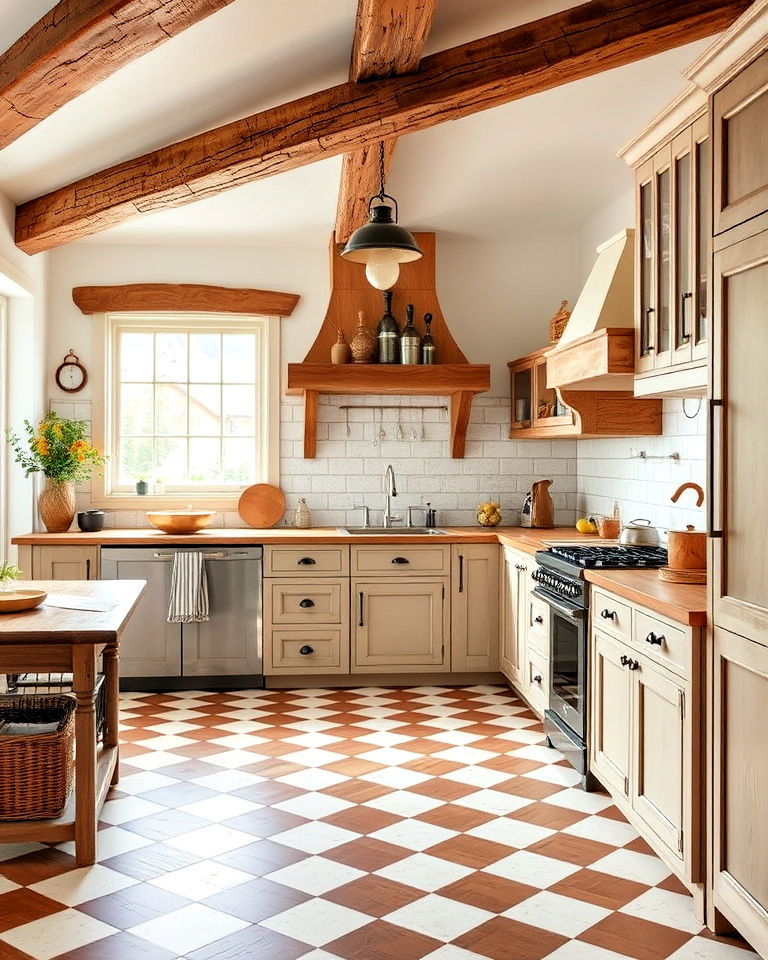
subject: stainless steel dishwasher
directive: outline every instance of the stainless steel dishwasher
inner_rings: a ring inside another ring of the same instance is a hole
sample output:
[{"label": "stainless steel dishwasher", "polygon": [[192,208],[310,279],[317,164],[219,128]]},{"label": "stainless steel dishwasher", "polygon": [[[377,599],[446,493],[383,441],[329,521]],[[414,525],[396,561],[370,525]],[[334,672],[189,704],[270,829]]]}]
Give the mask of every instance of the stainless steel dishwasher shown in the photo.
[{"label": "stainless steel dishwasher", "polygon": [[[177,689],[263,687],[262,632],[262,546],[237,547],[209,545],[197,548],[159,545],[155,547],[101,548],[101,579],[142,579],[147,581],[147,590],[121,639],[120,648],[121,689]],[[168,623],[167,616],[173,556],[177,552],[199,551],[203,553],[208,584],[210,612],[208,621],[197,623]]]}]

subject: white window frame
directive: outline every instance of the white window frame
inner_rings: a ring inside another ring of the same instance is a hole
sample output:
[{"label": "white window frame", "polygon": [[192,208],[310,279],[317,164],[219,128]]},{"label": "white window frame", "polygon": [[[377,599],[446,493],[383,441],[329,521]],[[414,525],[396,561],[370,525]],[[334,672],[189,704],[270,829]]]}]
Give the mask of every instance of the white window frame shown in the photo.
[{"label": "white window frame", "polygon": [[[279,317],[222,313],[115,312],[93,315],[94,342],[92,379],[93,389],[92,433],[94,445],[107,455],[117,446],[116,389],[119,383],[117,363],[117,336],[120,331],[142,329],[151,332],[174,329],[192,331],[196,328],[226,332],[255,329],[260,334],[257,387],[258,444],[255,482],[279,483],[280,375],[280,340]],[[213,486],[141,496],[132,491],[114,490],[113,467],[109,458],[102,474],[94,474],[91,483],[91,501],[94,506],[121,509],[162,507],[191,504],[223,510],[235,510],[243,487],[225,488]]]}]

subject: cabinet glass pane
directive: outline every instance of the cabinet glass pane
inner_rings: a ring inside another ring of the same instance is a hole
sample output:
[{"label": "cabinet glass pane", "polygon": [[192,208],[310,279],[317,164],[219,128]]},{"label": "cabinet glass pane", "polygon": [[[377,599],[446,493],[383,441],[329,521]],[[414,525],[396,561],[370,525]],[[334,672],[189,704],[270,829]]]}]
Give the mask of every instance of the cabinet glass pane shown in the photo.
[{"label": "cabinet glass pane", "polygon": [[705,140],[696,145],[696,240],[697,300],[694,337],[697,344],[708,339],[707,299],[708,293],[708,238],[710,227],[710,214],[709,141]]},{"label": "cabinet glass pane", "polygon": [[675,206],[675,296],[676,310],[675,343],[676,347],[686,344],[690,341],[691,314],[692,304],[690,222],[691,212],[691,155],[687,154],[675,160],[675,185],[676,189]]},{"label": "cabinet glass pane", "polygon": [[765,358],[768,354],[768,325],[765,321],[765,305],[768,301],[768,263],[763,261],[727,279],[724,294],[725,309],[726,419],[726,473],[724,478],[725,508],[724,566],[726,595],[764,609],[768,607],[768,577],[766,573],[766,533],[764,524],[760,522],[761,511],[768,500],[768,465],[765,448],[765,415],[768,408],[768,379],[765,368]]},{"label": "cabinet glass pane", "polygon": [[532,372],[530,368],[512,373],[512,416],[513,424],[530,426],[531,416],[532,378]]},{"label": "cabinet glass pane", "polygon": [[642,356],[648,355],[651,342],[650,320],[652,315],[653,251],[653,221],[652,184],[649,182],[642,185],[640,189],[640,297],[641,323],[640,350]]},{"label": "cabinet glass pane", "polygon": [[535,420],[542,420],[554,417],[565,416],[568,412],[568,408],[561,403],[554,388],[547,388],[547,373],[546,362],[542,362],[535,365],[537,407],[535,414]]},{"label": "cabinet glass pane", "polygon": [[652,344],[657,354],[666,352],[670,347],[671,298],[671,177],[670,170],[666,169],[658,175],[657,182],[658,211],[657,216],[658,286],[657,309],[657,340]]}]

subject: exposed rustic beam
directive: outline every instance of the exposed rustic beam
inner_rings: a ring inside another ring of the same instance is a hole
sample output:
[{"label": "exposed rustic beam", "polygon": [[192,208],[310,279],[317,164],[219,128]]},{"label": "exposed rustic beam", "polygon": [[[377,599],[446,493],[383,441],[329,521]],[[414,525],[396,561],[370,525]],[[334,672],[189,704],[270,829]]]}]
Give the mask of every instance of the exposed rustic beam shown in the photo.
[{"label": "exposed rustic beam", "polygon": [[217,312],[273,316],[290,316],[299,300],[299,295],[265,290],[189,284],[145,283],[141,284],[88,286],[73,288],[72,294],[73,300],[83,314],[89,315],[108,312],[154,311]]},{"label": "exposed rustic beam", "polygon": [[593,0],[550,17],[423,58],[418,74],[361,83],[344,83],[223,126],[109,168],[20,206],[17,211],[16,243],[30,254],[93,234],[145,213],[171,208],[405,132],[415,132],[650,56],[723,30],[750,5],[750,0]]},{"label": "exposed rustic beam", "polygon": [[45,16],[36,23],[0,57],[0,150],[65,104],[130,62],[214,12],[228,5],[233,0],[60,0]]},{"label": "exposed rustic beam", "polygon": [[[438,0],[391,0],[387,4],[376,0],[358,0],[358,5],[349,77],[350,81],[359,82],[410,73],[417,70]],[[379,151],[372,144],[344,154],[336,219],[335,234],[338,242],[346,243],[351,233],[367,220],[369,198],[379,190]],[[397,139],[393,138],[385,142],[385,176],[389,171]]]}]

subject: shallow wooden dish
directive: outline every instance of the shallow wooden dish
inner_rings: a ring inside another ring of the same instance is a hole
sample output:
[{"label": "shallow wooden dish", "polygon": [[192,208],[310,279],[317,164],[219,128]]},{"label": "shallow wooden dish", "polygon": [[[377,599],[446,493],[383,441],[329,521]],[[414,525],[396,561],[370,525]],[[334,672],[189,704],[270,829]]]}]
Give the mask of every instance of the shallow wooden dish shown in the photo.
[{"label": "shallow wooden dish", "polygon": [[666,582],[692,584],[704,584],[707,580],[707,573],[706,569],[693,569],[672,568],[667,566],[658,569],[658,574],[660,579]]},{"label": "shallow wooden dish", "polygon": [[215,515],[215,511],[204,511],[187,510],[183,511],[147,511],[146,516],[155,527],[169,534],[189,534],[197,532],[209,525]]},{"label": "shallow wooden dish", "polygon": [[9,593],[0,593],[0,614],[7,613],[14,613],[32,609],[43,603],[48,593],[37,590],[26,590],[22,589]]}]

